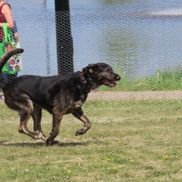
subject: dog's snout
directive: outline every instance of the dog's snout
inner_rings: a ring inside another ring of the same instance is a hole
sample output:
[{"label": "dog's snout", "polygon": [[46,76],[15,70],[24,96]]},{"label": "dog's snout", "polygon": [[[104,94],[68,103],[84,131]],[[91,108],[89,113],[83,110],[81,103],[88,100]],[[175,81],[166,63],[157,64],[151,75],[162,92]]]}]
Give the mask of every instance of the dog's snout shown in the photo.
[{"label": "dog's snout", "polygon": [[122,78],[120,76],[116,74],[116,80],[118,81]]}]

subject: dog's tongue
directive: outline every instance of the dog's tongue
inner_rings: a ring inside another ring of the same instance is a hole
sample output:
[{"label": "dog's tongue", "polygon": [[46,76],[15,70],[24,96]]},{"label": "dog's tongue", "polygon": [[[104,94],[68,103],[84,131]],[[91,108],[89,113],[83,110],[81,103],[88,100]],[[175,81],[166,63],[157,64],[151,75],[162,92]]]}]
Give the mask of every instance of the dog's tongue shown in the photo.
[{"label": "dog's tongue", "polygon": [[104,84],[110,87],[114,87],[116,85],[115,81],[113,81],[105,79],[103,82]]}]

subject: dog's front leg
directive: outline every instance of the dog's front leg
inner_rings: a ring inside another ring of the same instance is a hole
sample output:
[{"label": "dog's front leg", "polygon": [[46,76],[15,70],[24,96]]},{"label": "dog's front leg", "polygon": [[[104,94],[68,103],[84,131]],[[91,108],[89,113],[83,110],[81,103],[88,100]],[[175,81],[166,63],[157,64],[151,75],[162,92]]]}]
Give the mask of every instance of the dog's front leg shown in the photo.
[{"label": "dog's front leg", "polygon": [[49,137],[46,141],[47,146],[48,145],[52,145],[56,143],[58,143],[54,141],[55,137],[58,135],[61,121],[63,114],[60,112],[56,112],[54,113],[53,114],[53,119],[52,130]]},{"label": "dog's front leg", "polygon": [[77,118],[84,123],[84,127],[80,129],[77,130],[75,134],[77,136],[82,135],[88,131],[91,126],[91,122],[90,121],[84,114],[82,109],[80,108],[73,111],[75,112],[71,113]]}]

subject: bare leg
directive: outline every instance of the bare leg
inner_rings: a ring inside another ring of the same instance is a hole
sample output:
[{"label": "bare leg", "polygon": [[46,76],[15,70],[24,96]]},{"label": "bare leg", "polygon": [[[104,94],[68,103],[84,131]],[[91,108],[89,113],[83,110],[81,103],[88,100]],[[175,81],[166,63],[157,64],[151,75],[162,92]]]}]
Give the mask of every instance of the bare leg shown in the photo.
[{"label": "bare leg", "polygon": [[60,112],[55,112],[54,114],[53,112],[53,117],[52,130],[49,137],[46,142],[48,146],[49,145],[53,145],[54,143],[58,143],[54,141],[54,140],[58,134],[59,132],[60,125],[63,114]]},{"label": "bare leg", "polygon": [[75,134],[77,136],[82,135],[88,131],[91,126],[91,122],[90,121],[84,114],[82,109],[81,108],[76,110],[72,113],[76,118],[77,118],[84,123],[84,127],[80,129],[77,130]]}]

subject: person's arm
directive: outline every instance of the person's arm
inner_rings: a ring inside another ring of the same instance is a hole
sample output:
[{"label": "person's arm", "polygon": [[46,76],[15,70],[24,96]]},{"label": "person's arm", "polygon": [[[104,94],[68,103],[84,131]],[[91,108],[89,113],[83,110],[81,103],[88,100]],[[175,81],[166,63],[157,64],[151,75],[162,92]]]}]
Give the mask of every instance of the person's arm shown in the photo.
[{"label": "person's arm", "polygon": [[13,36],[16,42],[20,41],[19,40],[19,35],[16,22],[14,21],[13,34]]},{"label": "person's arm", "polygon": [[[13,17],[12,12],[8,4],[5,4],[2,9],[2,13],[3,13],[5,17],[7,22],[7,26],[10,28],[13,28],[14,26],[14,21]],[[0,23],[0,26],[2,26],[2,23]]]},{"label": "person's arm", "polygon": [[17,25],[15,20],[14,22],[13,33],[17,33],[18,31]]},{"label": "person's arm", "polygon": [[16,42],[18,42],[20,38],[18,31],[17,33],[16,31],[13,35],[14,38]]}]

